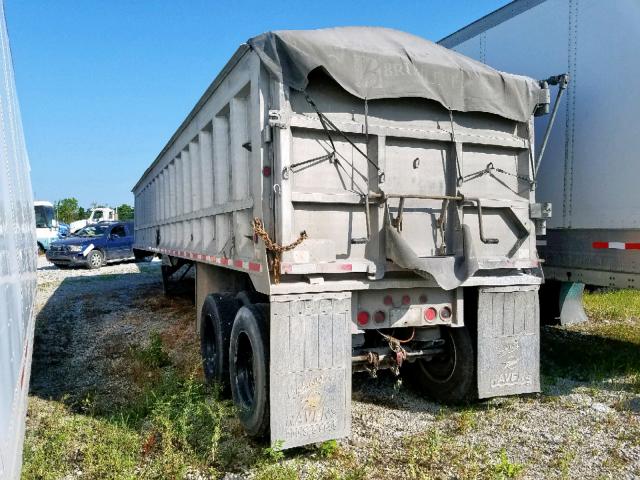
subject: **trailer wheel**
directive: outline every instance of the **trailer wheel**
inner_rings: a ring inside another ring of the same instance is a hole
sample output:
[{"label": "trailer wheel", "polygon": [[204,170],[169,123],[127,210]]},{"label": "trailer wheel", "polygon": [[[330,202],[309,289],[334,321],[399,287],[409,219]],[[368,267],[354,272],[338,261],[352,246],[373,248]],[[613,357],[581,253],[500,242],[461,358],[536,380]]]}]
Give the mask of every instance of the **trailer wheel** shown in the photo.
[{"label": "trailer wheel", "polygon": [[104,257],[103,253],[99,250],[93,249],[87,256],[87,267],[90,269],[95,269],[99,268],[103,265],[104,261]]},{"label": "trailer wheel", "polygon": [[249,435],[255,437],[262,437],[267,435],[269,429],[268,350],[268,340],[266,320],[266,305],[252,305],[242,307],[237,313],[232,330],[229,357],[231,389],[233,400],[238,412],[238,417]]},{"label": "trailer wheel", "polygon": [[430,360],[416,360],[414,368],[414,378],[418,388],[435,400],[447,403],[459,403],[477,398],[476,364],[475,351],[468,327],[456,328],[443,327],[442,331],[445,342],[443,353],[435,356]]},{"label": "trailer wheel", "polygon": [[223,395],[228,394],[229,388],[229,363],[228,365],[230,339],[233,322],[236,314],[242,304],[234,298],[228,295],[212,294],[207,296],[202,306],[200,334],[203,369],[206,381],[210,384],[217,384],[220,388]]}]

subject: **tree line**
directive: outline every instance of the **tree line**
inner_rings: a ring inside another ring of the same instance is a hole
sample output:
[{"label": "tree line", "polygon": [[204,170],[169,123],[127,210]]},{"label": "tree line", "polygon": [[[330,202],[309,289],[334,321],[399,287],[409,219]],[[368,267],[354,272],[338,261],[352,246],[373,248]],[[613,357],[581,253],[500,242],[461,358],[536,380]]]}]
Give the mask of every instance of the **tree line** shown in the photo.
[{"label": "tree line", "polygon": [[[95,204],[90,208],[83,208],[75,197],[61,199],[55,202],[55,208],[58,220],[65,223],[70,223],[77,220],[85,219],[89,217],[91,208],[95,208],[103,207],[103,205]],[[132,220],[134,217],[134,208],[127,204],[123,204],[117,207],[118,216],[119,220]]]}]

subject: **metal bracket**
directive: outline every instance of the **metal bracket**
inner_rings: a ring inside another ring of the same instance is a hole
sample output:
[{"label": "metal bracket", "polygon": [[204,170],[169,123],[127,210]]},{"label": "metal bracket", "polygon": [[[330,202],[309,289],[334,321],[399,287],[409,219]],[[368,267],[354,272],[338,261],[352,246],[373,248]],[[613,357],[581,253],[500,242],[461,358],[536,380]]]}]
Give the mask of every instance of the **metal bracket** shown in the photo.
[{"label": "metal bracket", "polygon": [[[540,82],[541,87],[548,90],[548,85],[558,85],[558,91],[548,124],[545,133],[543,137],[533,173],[534,181],[537,177],[537,175],[550,135],[551,131],[555,122],[556,117],[563,93],[567,89],[569,82],[569,74],[562,74],[560,75],[553,76],[545,80]],[[547,111],[548,113],[548,105],[546,106]]]},{"label": "metal bracket", "polygon": [[552,204],[549,202],[545,202],[541,203],[534,203],[530,204],[529,209],[529,215],[531,219],[544,219],[552,217]]},{"label": "metal bracket", "polygon": [[282,129],[285,129],[289,127],[289,123],[290,119],[289,115],[284,112],[280,110],[268,110],[268,122],[270,126],[275,127]]},{"label": "metal bracket", "polygon": [[536,235],[546,235],[546,219],[551,218],[552,214],[552,204],[549,202],[542,203],[536,203],[530,204],[529,211],[529,217],[533,220],[535,227]]},{"label": "metal bracket", "polygon": [[469,202],[477,204],[478,225],[479,229],[479,236],[481,241],[486,244],[498,244],[500,239],[494,238],[487,238],[484,236],[483,219],[481,199],[477,198],[473,198],[465,197],[465,202]]}]

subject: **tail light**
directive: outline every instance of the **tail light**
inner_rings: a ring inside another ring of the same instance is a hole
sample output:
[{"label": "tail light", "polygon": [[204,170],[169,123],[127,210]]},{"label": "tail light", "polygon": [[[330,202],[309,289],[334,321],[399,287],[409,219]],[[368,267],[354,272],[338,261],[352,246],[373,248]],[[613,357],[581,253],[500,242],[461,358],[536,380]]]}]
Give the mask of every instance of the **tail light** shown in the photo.
[{"label": "tail light", "polygon": [[425,304],[427,301],[427,296],[426,294],[422,294],[421,296],[420,294],[419,300],[421,304]]},{"label": "tail light", "polygon": [[437,316],[437,312],[435,308],[434,307],[430,307],[425,310],[424,315],[424,316],[427,321],[431,321],[435,320]]},{"label": "tail light", "polygon": [[452,315],[452,311],[451,310],[448,306],[445,306],[441,308],[440,313],[440,318],[444,320],[448,320],[450,319]]},{"label": "tail light", "polygon": [[368,312],[364,311],[360,311],[357,315],[357,323],[362,326],[364,326],[368,324],[370,319],[370,316]]},{"label": "tail light", "polygon": [[386,317],[385,312],[381,311],[376,311],[374,314],[374,321],[377,323],[382,323],[385,321]]},{"label": "tail light", "polygon": [[402,298],[402,304],[405,305],[409,305],[411,302],[410,296],[408,295],[404,295]]},{"label": "tail light", "polygon": [[390,306],[393,304],[393,300],[391,295],[386,295],[383,300],[384,304],[388,306]]}]

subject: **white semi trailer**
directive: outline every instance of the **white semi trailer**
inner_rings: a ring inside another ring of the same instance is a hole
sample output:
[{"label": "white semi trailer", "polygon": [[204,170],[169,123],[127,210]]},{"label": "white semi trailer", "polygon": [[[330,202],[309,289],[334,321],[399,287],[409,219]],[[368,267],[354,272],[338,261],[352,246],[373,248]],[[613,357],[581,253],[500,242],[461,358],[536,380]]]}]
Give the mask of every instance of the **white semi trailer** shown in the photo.
[{"label": "white semi trailer", "polygon": [[548,107],[549,91],[531,79],[504,74],[416,36],[381,28],[340,28],[323,30],[270,32],[254,38],[240,47],[135,186],[136,249],[162,255],[164,282],[184,265],[196,265],[196,331],[200,334],[205,376],[230,390],[245,429],[254,436],[267,435],[289,447],[350,435],[351,371],[365,371],[374,376],[380,368],[412,376],[424,393],[446,401],[539,391],[539,328],[538,289],[542,278],[536,247],[536,227],[542,229],[547,210],[535,202],[533,175],[533,114]]},{"label": "white semi trailer", "polygon": [[0,480],[18,480],[21,474],[22,458],[35,321],[37,251],[36,240],[36,218],[30,178],[30,170],[15,85],[12,60],[4,12],[4,4],[0,1],[0,113],[0,207]]},{"label": "white semi trailer", "polygon": [[[638,207],[638,191],[640,138],[636,121],[640,112],[640,96],[634,92],[640,70],[637,49],[640,39],[640,3],[636,0],[618,0],[607,2],[595,0],[516,0],[441,40],[441,44],[498,69],[543,78],[558,72],[568,72],[571,78],[563,105],[558,112],[558,123],[551,133],[539,174],[537,198],[554,204],[554,211],[540,249],[547,281],[543,290],[555,303],[555,312],[564,324],[586,320],[582,307],[582,291],[585,284],[622,288],[637,288],[640,284],[640,211]],[[546,117],[535,121],[538,138],[546,128]]]}]

